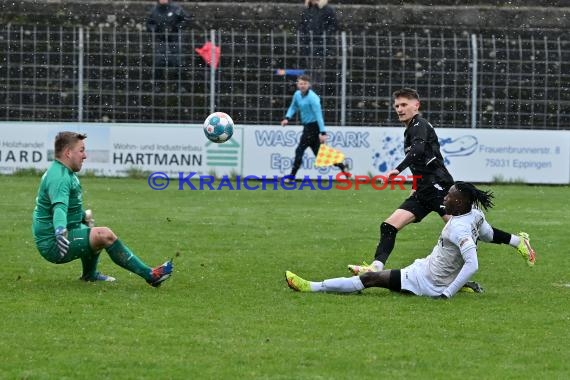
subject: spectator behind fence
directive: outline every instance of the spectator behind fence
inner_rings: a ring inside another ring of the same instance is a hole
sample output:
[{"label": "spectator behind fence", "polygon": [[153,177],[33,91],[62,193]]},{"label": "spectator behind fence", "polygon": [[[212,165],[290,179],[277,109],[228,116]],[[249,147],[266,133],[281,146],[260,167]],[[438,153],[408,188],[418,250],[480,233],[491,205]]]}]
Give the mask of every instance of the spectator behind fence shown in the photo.
[{"label": "spectator behind fence", "polygon": [[[314,84],[319,88],[323,81],[326,81],[323,70],[324,68],[324,56],[334,56],[334,38],[339,29],[338,23],[335,11],[328,3],[328,0],[305,0],[305,8],[302,12],[298,27],[298,31],[301,45],[300,51],[304,64],[303,68],[309,71],[314,80]],[[330,64],[334,66],[334,60],[330,60]],[[325,93],[329,94],[330,90],[326,90]],[[334,69],[332,66],[325,69]]]},{"label": "spectator behind fence", "polygon": [[189,26],[191,17],[179,6],[173,3],[169,0],[157,0],[157,3],[152,10],[146,21],[146,27],[148,31],[153,33],[155,58],[154,65],[158,68],[155,72],[155,81],[162,78],[167,79],[163,67],[179,67],[184,66],[184,62],[181,52],[182,36],[180,32]]},{"label": "spectator behind fence", "polygon": [[332,7],[328,5],[328,0],[305,0],[305,8],[301,15],[301,19],[299,23],[299,31],[302,37],[304,37],[306,42],[310,42],[310,33],[320,36],[323,34],[334,34],[339,30],[335,11]]}]

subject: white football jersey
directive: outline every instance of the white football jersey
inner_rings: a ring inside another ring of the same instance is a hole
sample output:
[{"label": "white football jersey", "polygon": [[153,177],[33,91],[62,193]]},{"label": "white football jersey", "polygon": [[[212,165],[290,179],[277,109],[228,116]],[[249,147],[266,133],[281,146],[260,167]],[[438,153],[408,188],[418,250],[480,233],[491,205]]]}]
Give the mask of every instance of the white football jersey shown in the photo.
[{"label": "white football jersey", "polygon": [[[463,254],[470,254],[475,255],[475,266],[476,262],[475,248],[478,240],[491,241],[493,234],[492,228],[485,219],[483,212],[474,208],[467,214],[452,217],[444,227],[437,244],[426,258],[416,260],[413,264],[405,269],[405,273],[414,272],[414,285],[406,284],[414,294],[435,296],[442,294],[457,277],[465,263]],[[469,278],[458,279],[462,286]],[[455,294],[456,288],[451,294]]]},{"label": "white football jersey", "polygon": [[470,213],[459,216],[454,216],[448,221],[441,233],[438,243],[433,249],[431,254],[426,258],[428,275],[433,279],[434,285],[439,286],[448,286],[455,278],[464,264],[464,260],[461,254],[461,250],[466,251],[471,245],[476,244],[482,233],[485,241],[489,235],[492,239],[492,228],[486,221],[483,213],[477,209],[472,209]]}]

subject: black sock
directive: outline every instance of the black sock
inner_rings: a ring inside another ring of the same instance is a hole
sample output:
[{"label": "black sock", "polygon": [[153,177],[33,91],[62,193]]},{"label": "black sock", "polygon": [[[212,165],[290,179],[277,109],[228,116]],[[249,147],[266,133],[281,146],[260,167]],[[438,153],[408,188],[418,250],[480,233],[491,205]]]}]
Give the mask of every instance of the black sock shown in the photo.
[{"label": "black sock", "polygon": [[387,288],[393,291],[401,292],[401,271],[399,270],[391,270],[390,272],[390,276],[388,286]]},{"label": "black sock", "polygon": [[492,243],[499,244],[510,244],[511,236],[511,234],[498,229],[492,227],[493,231],[493,238]]},{"label": "black sock", "polygon": [[385,222],[383,222],[380,227],[380,240],[377,247],[375,255],[375,260],[380,261],[385,264],[394,247],[395,243],[396,235],[398,232],[397,228]]}]

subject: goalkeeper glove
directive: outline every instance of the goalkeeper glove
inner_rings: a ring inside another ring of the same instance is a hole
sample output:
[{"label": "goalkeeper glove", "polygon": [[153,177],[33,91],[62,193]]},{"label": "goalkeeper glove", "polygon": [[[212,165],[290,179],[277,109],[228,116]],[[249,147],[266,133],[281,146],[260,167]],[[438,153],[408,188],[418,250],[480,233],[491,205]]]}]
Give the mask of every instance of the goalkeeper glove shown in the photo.
[{"label": "goalkeeper glove", "polygon": [[67,238],[67,232],[66,228],[62,227],[58,227],[55,229],[55,233],[56,241],[60,255],[62,258],[67,254],[69,247],[69,241]]}]

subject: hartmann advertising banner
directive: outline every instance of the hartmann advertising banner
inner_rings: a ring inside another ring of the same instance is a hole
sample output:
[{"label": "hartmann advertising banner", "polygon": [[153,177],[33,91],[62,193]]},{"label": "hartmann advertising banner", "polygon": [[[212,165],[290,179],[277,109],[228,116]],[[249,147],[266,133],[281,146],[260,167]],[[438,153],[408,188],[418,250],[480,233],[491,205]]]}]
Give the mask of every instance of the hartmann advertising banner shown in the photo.
[{"label": "hartmann advertising banner", "polygon": [[174,177],[180,172],[193,172],[197,174],[228,175],[242,171],[241,152],[241,130],[235,130],[233,139],[223,144],[215,144],[205,138],[201,126],[174,125],[120,124],[35,123],[2,123],[0,127],[0,173],[11,173],[19,169],[33,168],[41,170],[46,169],[54,158],[54,149],[53,145],[56,134],[60,131],[73,131],[87,134],[86,145],[87,158],[82,169],[96,175],[115,176],[124,176],[133,171],[160,171]]},{"label": "hartmann advertising banner", "polygon": [[[87,158],[83,170],[97,175],[124,176],[134,170],[148,172],[160,171],[171,177],[190,174],[219,176],[228,175],[282,177],[290,173],[302,128],[297,126],[285,127],[277,126],[237,125],[232,138],[224,144],[215,144],[205,138],[201,125],[155,124],[40,123],[2,122],[0,126],[0,173],[9,174],[21,169],[46,169],[54,158],[53,141],[58,131],[68,130],[86,133]],[[454,129],[436,128],[445,163],[456,180],[483,182],[508,181],[539,184],[570,184],[570,131],[501,130],[491,129]],[[330,127],[327,145],[342,152],[353,175],[381,175],[398,165],[404,157],[404,127]],[[331,166],[316,168],[314,153],[308,148],[304,153],[302,166],[297,174],[298,178],[336,177],[340,170]]]}]

